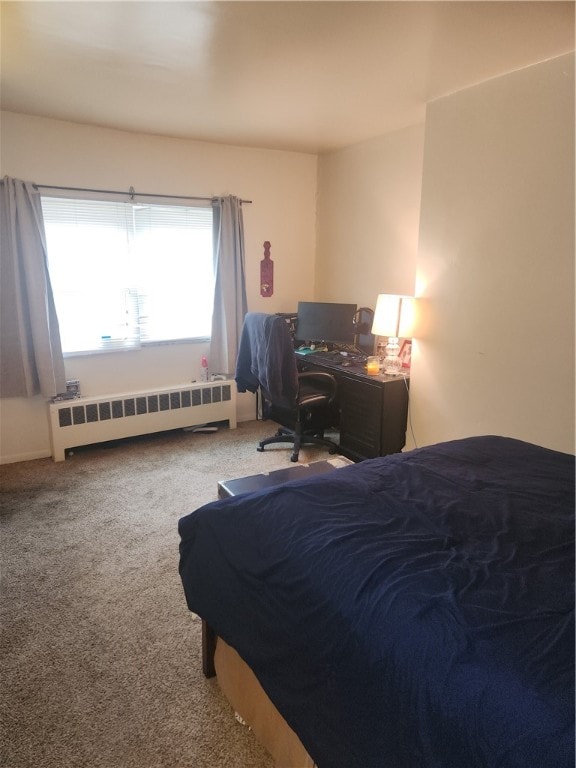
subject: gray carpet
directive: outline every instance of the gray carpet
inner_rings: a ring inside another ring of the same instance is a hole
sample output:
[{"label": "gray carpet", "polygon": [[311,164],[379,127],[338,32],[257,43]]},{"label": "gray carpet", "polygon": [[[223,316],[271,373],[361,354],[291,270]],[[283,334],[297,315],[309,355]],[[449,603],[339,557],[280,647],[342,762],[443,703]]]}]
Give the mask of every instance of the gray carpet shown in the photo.
[{"label": "gray carpet", "polygon": [[[63,464],[47,459],[0,466],[2,499],[2,613],[1,764],[7,768],[133,768],[271,768],[272,761],[247,729],[238,723],[215,681],[206,681],[201,672],[200,620],[188,612],[178,574],[178,517],[215,498],[217,481],[291,466],[289,446],[274,446],[262,453],[256,451],[257,440],[274,432],[273,423],[250,422],[212,434],[174,432],[114,444],[77,449]],[[300,461],[322,460],[328,455],[322,448],[305,448]]]}]

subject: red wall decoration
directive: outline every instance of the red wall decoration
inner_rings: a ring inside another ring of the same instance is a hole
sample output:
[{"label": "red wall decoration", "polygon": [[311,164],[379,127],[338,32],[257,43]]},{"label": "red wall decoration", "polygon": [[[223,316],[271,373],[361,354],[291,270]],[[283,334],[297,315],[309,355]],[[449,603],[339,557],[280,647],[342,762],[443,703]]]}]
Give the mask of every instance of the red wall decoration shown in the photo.
[{"label": "red wall decoration", "polygon": [[263,245],[264,249],[264,257],[260,263],[260,292],[262,297],[270,297],[273,295],[274,271],[274,265],[270,255],[271,242],[265,241]]}]

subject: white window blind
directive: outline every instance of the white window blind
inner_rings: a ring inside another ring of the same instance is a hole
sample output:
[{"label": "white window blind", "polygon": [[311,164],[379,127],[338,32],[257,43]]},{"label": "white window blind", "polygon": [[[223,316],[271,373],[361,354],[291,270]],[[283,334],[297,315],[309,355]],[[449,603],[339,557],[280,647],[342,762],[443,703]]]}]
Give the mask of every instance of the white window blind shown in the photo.
[{"label": "white window blind", "polygon": [[50,274],[59,321],[64,353],[71,353],[133,349],[144,343],[194,338],[205,338],[210,335],[213,298],[212,207],[126,203],[117,201],[42,197]]}]

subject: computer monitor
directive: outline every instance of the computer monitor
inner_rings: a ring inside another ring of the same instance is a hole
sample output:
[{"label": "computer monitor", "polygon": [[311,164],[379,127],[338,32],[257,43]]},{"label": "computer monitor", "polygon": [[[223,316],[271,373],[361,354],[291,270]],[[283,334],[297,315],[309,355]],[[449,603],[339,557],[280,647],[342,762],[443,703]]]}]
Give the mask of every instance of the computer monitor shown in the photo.
[{"label": "computer monitor", "polygon": [[354,317],[357,309],[357,304],[352,304],[313,302],[300,301],[298,305],[298,318],[296,328],[296,339],[301,342],[323,342],[337,344],[353,344],[355,339]]}]

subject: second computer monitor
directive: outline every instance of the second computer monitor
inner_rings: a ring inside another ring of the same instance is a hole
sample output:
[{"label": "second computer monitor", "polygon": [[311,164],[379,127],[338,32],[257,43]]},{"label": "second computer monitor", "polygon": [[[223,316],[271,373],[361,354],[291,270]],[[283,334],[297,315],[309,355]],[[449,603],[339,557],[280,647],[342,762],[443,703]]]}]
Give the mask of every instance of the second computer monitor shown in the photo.
[{"label": "second computer monitor", "polygon": [[296,330],[296,339],[302,342],[325,342],[335,344],[353,344],[355,337],[354,317],[357,309],[357,304],[328,303],[324,302],[303,302],[298,303],[298,316]]}]

